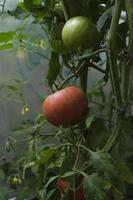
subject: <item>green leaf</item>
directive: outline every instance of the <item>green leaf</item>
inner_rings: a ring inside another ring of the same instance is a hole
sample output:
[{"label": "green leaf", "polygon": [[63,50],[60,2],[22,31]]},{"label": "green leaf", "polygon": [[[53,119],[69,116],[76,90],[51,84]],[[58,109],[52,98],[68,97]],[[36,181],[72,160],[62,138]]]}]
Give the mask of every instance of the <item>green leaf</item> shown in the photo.
[{"label": "green leaf", "polygon": [[101,30],[105,24],[108,18],[111,18],[113,12],[114,6],[113,6],[105,10],[105,11],[102,15],[102,17],[101,15],[98,21],[97,24],[98,31],[102,31]]},{"label": "green leaf", "polygon": [[105,152],[99,151],[95,152],[91,152],[90,158],[93,166],[97,173],[105,173],[103,174],[109,173],[109,174],[111,173],[112,174],[115,169],[114,164],[113,166],[113,161],[110,154]]},{"label": "green leaf", "polygon": [[47,183],[46,182],[45,188],[49,186],[49,184],[58,178],[58,176],[54,176],[50,178],[49,179]]},{"label": "green leaf", "polygon": [[109,153],[104,152],[100,151],[98,152],[91,152],[91,154],[90,158],[93,166],[97,173],[101,175],[101,174],[105,176],[111,183],[121,194],[125,192],[124,183],[123,185],[123,180],[121,180],[120,173],[119,169],[117,172],[117,169],[115,165],[114,161]]},{"label": "green leaf", "polygon": [[[87,136],[88,145],[89,145],[92,150],[95,150],[98,146],[99,148],[102,147],[107,136],[107,129],[105,123],[106,123],[104,119],[100,118],[96,118],[96,116],[94,120],[94,117],[92,122],[90,118],[90,122],[91,122],[89,129],[89,132]],[[94,110],[91,110],[90,109],[90,116],[95,116]],[[92,114],[91,112],[92,111]]]},{"label": "green leaf", "polygon": [[130,170],[126,165],[124,161],[120,160],[115,160],[115,165],[121,179],[126,182],[130,184],[133,184],[133,175]]},{"label": "green leaf", "polygon": [[65,157],[62,163],[60,170],[60,175],[62,175],[66,173],[66,172],[71,170],[73,168],[75,161],[75,154],[72,153],[68,155],[65,155]]},{"label": "green leaf", "polygon": [[5,175],[3,171],[0,169],[0,179],[1,181],[5,179]]},{"label": "green leaf", "polygon": [[87,128],[89,128],[90,127],[92,122],[93,122],[94,118],[94,115],[90,115],[86,118],[85,123]]},{"label": "green leaf", "polygon": [[12,91],[16,91],[18,88],[16,86],[12,85],[8,85],[8,88]]},{"label": "green leaf", "polygon": [[86,199],[87,200],[105,200],[106,196],[106,191],[107,191],[111,188],[111,184],[103,178],[98,176],[97,174],[93,174],[89,176],[87,176],[85,177],[83,183],[84,194]]},{"label": "green leaf", "polygon": [[57,53],[53,52],[52,52],[49,64],[49,68],[47,78],[50,86],[52,86],[52,85],[56,79],[60,71],[61,65],[60,67],[59,56]]},{"label": "green leaf", "polygon": [[13,44],[11,43],[6,44],[0,45],[0,51],[3,50],[5,50],[13,47]]},{"label": "green leaf", "polygon": [[52,40],[51,42],[51,46],[54,52],[63,54],[64,53],[65,53],[67,49],[64,45],[62,41],[58,40]]},{"label": "green leaf", "polygon": [[0,32],[0,42],[7,42],[11,40],[12,40],[13,36],[14,36],[15,32],[11,31],[12,32]]},{"label": "green leaf", "polygon": [[56,150],[51,148],[48,148],[48,149],[42,152],[41,151],[40,157],[36,162],[40,164],[46,163],[47,162],[51,159],[54,154],[55,154]]},{"label": "green leaf", "polygon": [[49,148],[48,149],[40,153],[40,157],[33,161],[25,164],[24,166],[24,170],[27,170],[25,169],[30,168],[37,165],[41,165],[48,162],[52,157],[55,153],[55,149]]},{"label": "green leaf", "polygon": [[78,172],[73,171],[70,171],[66,172],[64,175],[60,176],[64,178],[72,176]]}]

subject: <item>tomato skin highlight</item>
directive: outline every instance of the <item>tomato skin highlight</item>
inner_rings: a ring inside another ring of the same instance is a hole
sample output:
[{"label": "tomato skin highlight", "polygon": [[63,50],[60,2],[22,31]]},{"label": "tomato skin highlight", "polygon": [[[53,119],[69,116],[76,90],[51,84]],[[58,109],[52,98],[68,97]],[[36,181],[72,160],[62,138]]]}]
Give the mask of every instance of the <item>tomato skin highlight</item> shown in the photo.
[{"label": "tomato skin highlight", "polygon": [[77,123],[81,121],[86,115],[88,111],[88,101],[85,93],[80,89],[76,87],[72,86],[66,88],[56,92],[55,93],[50,95],[44,100],[43,105],[43,111],[44,115],[49,122],[58,127],[60,126],[64,127],[68,127]]},{"label": "tomato skin highlight", "polygon": [[87,48],[96,47],[98,43],[98,39],[99,35],[96,27],[91,21],[91,20],[84,16],[77,16],[69,19],[65,24],[62,31],[62,39],[66,47],[73,49],[78,48]]}]

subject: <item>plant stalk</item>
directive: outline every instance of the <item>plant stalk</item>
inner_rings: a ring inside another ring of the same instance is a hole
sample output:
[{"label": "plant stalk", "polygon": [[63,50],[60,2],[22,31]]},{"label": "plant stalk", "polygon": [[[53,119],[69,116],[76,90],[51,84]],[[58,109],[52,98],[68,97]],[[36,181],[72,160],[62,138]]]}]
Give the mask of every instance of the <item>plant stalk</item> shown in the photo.
[{"label": "plant stalk", "polygon": [[87,86],[88,72],[88,64],[86,63],[85,62],[84,67],[83,66],[80,72],[80,85],[82,90],[86,93],[87,93]]},{"label": "plant stalk", "polygon": [[112,134],[109,138],[107,142],[103,148],[104,151],[111,151],[117,142],[122,132],[124,119],[125,119],[125,113],[123,107],[122,93],[121,90],[119,78],[118,68],[117,59],[117,55],[115,51],[116,46],[117,32],[119,22],[121,11],[121,0],[116,0],[115,2],[115,6],[110,28],[108,37],[107,41],[108,49],[108,55],[110,70],[111,79],[112,83],[113,92],[115,97],[115,101],[117,110],[117,120]]},{"label": "plant stalk", "polygon": [[117,141],[119,138],[122,132],[124,122],[125,116],[124,112],[123,112],[119,114],[117,120],[116,125],[112,134],[103,148],[103,151],[107,151],[110,152],[113,148],[117,142]]},{"label": "plant stalk", "polygon": [[132,74],[133,73],[131,69],[133,68],[133,56],[132,58],[133,52],[133,1],[131,0],[126,0],[125,2],[127,13],[128,20],[129,32],[129,36],[128,51],[127,60],[125,57],[122,68],[123,70],[122,76],[123,74],[122,83],[122,92],[125,105],[128,103],[130,90],[130,82]]},{"label": "plant stalk", "polygon": [[111,25],[107,39],[108,54],[110,69],[111,78],[114,92],[116,104],[117,109],[122,109],[123,105],[121,91],[120,85],[119,76],[117,65],[117,56],[115,52],[116,43],[117,35],[117,29],[120,17],[121,11],[121,0],[116,0],[115,6],[111,23]]},{"label": "plant stalk", "polygon": [[63,10],[66,22],[69,18],[67,7],[65,0],[61,0],[61,3]]}]

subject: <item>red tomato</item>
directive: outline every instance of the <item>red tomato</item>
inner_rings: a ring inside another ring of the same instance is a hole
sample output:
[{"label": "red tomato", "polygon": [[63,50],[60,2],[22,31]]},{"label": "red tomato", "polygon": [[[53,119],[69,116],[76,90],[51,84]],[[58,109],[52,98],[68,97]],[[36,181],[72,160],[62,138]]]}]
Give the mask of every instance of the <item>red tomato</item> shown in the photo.
[{"label": "red tomato", "polygon": [[80,89],[76,87],[72,86],[66,88],[56,92],[54,94],[50,95],[44,100],[43,105],[43,111],[46,118],[49,122],[58,127],[60,126],[67,127],[68,127],[75,124],[79,122],[84,118],[87,113],[88,109],[88,101],[86,96],[84,92]]},{"label": "red tomato", "polygon": [[56,184],[57,187],[61,194],[62,193],[67,192],[70,186],[70,184],[68,182],[64,181],[60,178],[58,178]]}]

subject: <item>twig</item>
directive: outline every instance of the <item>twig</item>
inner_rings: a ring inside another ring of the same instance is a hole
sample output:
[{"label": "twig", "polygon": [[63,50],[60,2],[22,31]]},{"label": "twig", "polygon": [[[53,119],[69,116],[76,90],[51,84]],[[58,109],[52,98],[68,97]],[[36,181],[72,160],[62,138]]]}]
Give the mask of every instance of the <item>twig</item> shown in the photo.
[{"label": "twig", "polygon": [[3,4],[0,4],[0,5],[2,9],[0,13],[0,17],[4,12],[4,11],[6,0],[4,0]]}]

